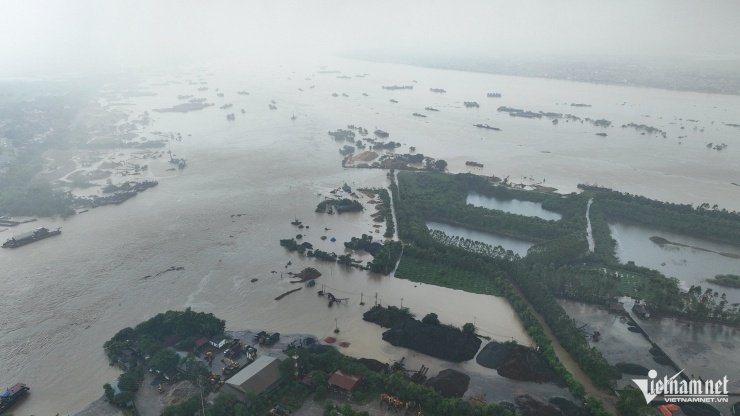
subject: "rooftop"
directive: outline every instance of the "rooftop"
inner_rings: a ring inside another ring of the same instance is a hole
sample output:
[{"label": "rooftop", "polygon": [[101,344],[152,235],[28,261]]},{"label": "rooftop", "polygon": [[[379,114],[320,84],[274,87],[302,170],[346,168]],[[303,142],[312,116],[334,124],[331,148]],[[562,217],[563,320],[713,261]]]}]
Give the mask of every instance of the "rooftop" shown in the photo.
[{"label": "rooftop", "polygon": [[336,386],[344,390],[351,392],[358,386],[361,380],[361,377],[345,373],[338,369],[329,379],[329,384]]},{"label": "rooftop", "polygon": [[228,379],[227,383],[233,386],[241,388],[248,380],[259,378],[254,376],[256,376],[266,370],[264,380],[261,379],[264,377],[258,377],[265,383],[258,383],[263,385],[261,390],[268,387],[280,378],[279,372],[276,367],[273,371],[269,371],[268,367],[275,362],[279,361],[277,358],[268,356],[262,356],[240,371],[232,377]]}]

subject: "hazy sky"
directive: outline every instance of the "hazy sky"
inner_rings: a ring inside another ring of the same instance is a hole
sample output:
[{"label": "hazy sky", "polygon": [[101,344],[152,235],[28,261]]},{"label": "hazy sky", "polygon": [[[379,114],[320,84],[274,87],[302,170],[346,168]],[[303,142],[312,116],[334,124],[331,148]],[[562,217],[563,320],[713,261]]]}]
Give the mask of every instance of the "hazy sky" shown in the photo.
[{"label": "hazy sky", "polygon": [[0,0],[0,76],[21,76],[25,74],[168,62],[206,61],[225,56],[247,59],[258,59],[276,53],[328,53],[357,49],[414,47],[443,54],[448,51],[473,50],[494,54],[540,55],[589,55],[593,54],[732,57],[740,58],[740,0],[521,0],[449,1],[421,0],[269,0],[265,1],[109,0]]}]

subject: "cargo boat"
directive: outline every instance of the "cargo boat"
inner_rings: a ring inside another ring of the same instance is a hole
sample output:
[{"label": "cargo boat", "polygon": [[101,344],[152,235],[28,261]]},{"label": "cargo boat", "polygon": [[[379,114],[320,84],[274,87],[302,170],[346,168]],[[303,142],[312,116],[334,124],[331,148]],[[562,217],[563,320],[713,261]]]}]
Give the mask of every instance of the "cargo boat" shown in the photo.
[{"label": "cargo boat", "polygon": [[58,228],[51,230],[41,227],[33,231],[18,235],[10,238],[2,246],[2,248],[15,248],[50,237],[61,234],[61,228]]},{"label": "cargo boat", "polygon": [[490,126],[487,124],[482,124],[478,123],[480,124],[476,124],[473,126],[480,128],[493,130],[497,131],[501,131],[501,129],[499,128],[494,127]]},{"label": "cargo boat", "polygon": [[25,385],[26,384],[18,383],[12,387],[8,389],[0,395],[0,414],[1,414],[8,410],[22,398],[26,395],[30,388]]}]

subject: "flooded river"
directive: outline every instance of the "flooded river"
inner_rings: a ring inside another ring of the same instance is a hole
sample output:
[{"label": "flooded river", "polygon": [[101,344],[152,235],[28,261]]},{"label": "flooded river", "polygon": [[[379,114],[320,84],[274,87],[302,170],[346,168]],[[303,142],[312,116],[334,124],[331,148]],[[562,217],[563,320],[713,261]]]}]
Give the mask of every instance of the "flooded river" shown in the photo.
[{"label": "flooded river", "polygon": [[[740,302],[740,289],[713,285],[709,284],[706,279],[713,278],[718,274],[740,274],[740,258],[729,257],[717,253],[727,253],[740,255],[740,247],[718,243],[640,225],[615,222],[609,225],[613,237],[617,242],[617,253],[621,262],[633,261],[638,265],[658,270],[669,277],[675,277],[679,279],[683,288],[687,289],[693,285],[699,285],[703,288],[711,287],[719,293],[726,293],[729,304]],[[679,246],[671,244],[659,245],[649,239],[654,236],[658,236],[673,242],[704,249],[700,250],[690,247]]]},{"label": "flooded river", "polygon": [[[342,169],[336,144],[325,133],[352,124],[385,130],[404,147],[448,161],[450,172],[468,171],[465,161],[473,159],[486,165],[477,174],[543,179],[563,192],[575,191],[578,182],[590,182],[673,202],[716,203],[729,209],[740,209],[739,189],[727,180],[740,175],[740,143],[735,130],[723,125],[740,109],[740,97],[651,90],[437,70],[327,58],[311,63],[275,62],[273,67],[245,68],[214,64],[205,93],[185,82],[199,73],[148,78],[144,87],[158,95],[132,98],[122,109],[136,115],[148,110],[154,123],[139,133],[152,139],[151,130],[182,132],[183,141],[171,143],[170,150],[189,161],[186,170],[169,172],[156,163],[142,179],[158,179],[160,184],[119,206],[101,207],[69,219],[26,224],[0,235],[23,232],[40,225],[63,227],[63,234],[16,250],[0,250],[0,283],[4,289],[0,312],[0,359],[4,385],[20,381],[31,385],[31,396],[13,411],[19,415],[71,414],[102,395],[102,385],[116,378],[119,372],[107,364],[101,345],[117,331],[166,310],[189,307],[225,318],[230,329],[260,329],[325,336],[340,326],[340,339],[352,342],[346,353],[385,361],[413,354],[380,341],[381,328],[360,322],[361,313],[373,303],[376,295],[383,304],[406,305],[419,316],[435,311],[443,322],[459,326],[471,321],[496,339],[530,342],[507,302],[497,298],[445,289],[328,265],[287,253],[277,242],[299,232],[289,223],[297,217],[310,226],[303,239],[341,254],[343,241],[373,230],[369,213],[327,216],[313,212],[324,194],[346,182],[351,186],[387,186],[385,171]],[[585,123],[554,125],[547,120],[516,119],[494,110],[500,105],[573,113],[583,117],[608,118],[616,125],[643,121],[658,124],[669,132],[669,139],[647,137],[629,129],[611,128],[607,138],[595,136],[597,128]],[[293,288],[284,273],[314,266],[324,274],[318,283],[350,299],[348,305],[331,308],[309,288],[275,302],[274,297]],[[152,109],[178,105],[178,93],[206,97],[217,105],[192,113],[152,113]],[[698,124],[729,145],[720,153],[705,148],[706,133],[679,130],[687,123],[676,118],[701,120]],[[352,79],[337,78],[337,74],[317,74],[317,63],[342,71]],[[385,91],[380,85],[410,85],[417,79],[415,90]],[[430,105],[441,110],[423,119],[410,115]],[[502,128],[501,132],[476,129],[474,123],[485,123]],[[480,109],[465,109],[462,101],[479,100]],[[590,103],[590,108],[573,108],[562,104],[572,102]],[[486,99],[488,91],[502,91],[503,99]],[[431,94],[431,86],[447,88],[448,94]],[[337,243],[318,240],[323,233],[337,238]],[[185,269],[155,276],[175,265]],[[235,105],[231,111],[218,109],[226,102]],[[234,122],[225,121],[229,111],[237,114]],[[268,110],[269,100],[275,100],[278,110]],[[688,134],[679,146],[677,134]],[[250,95],[235,95],[238,90],[250,91]],[[216,88],[226,96],[216,98]]]}]

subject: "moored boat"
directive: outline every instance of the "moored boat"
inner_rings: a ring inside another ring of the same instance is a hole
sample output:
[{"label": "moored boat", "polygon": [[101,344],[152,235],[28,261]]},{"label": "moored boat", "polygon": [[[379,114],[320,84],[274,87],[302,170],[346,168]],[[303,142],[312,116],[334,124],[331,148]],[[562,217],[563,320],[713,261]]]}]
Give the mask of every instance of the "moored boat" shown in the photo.
[{"label": "moored boat", "polygon": [[15,248],[53,236],[61,234],[61,227],[51,230],[44,227],[40,227],[33,231],[18,235],[10,238],[2,246],[2,248]]},{"label": "moored boat", "polygon": [[12,387],[8,389],[4,392],[0,394],[0,415],[6,411],[16,404],[19,400],[25,396],[30,389],[26,384],[21,383],[17,383]]}]

